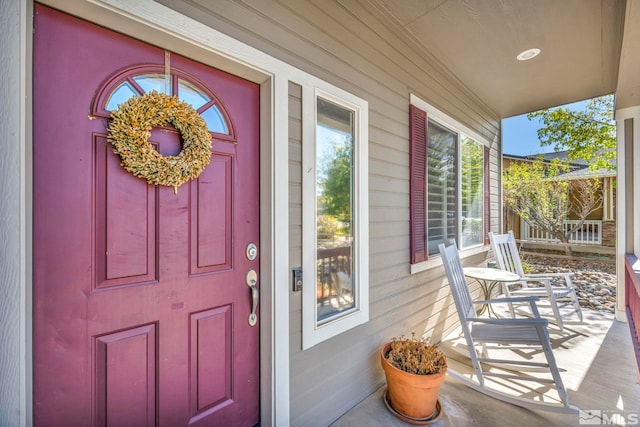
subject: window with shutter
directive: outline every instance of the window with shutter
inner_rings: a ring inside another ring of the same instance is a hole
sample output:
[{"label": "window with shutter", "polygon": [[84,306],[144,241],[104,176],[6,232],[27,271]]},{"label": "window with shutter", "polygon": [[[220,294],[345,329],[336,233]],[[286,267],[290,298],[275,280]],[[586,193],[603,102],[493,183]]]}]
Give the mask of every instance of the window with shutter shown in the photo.
[{"label": "window with shutter", "polygon": [[418,98],[412,95],[410,109],[410,233],[412,272],[419,271],[425,268],[413,265],[423,264],[432,256],[438,254],[438,245],[455,238],[462,249],[485,245],[489,224],[489,149],[480,136]]}]

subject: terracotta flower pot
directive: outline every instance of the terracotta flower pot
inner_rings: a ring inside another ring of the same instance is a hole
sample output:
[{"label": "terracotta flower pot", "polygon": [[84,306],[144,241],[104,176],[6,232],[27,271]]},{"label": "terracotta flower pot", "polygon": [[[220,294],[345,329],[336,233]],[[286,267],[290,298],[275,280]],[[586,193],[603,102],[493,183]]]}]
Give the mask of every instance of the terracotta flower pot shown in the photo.
[{"label": "terracotta flower pot", "polygon": [[381,364],[386,376],[387,384],[387,393],[389,402],[395,411],[412,419],[421,420],[427,419],[435,414],[439,391],[441,386],[445,379],[446,372],[429,375],[419,375],[405,372],[393,366],[385,356],[390,351],[391,342],[382,347],[380,352]]}]

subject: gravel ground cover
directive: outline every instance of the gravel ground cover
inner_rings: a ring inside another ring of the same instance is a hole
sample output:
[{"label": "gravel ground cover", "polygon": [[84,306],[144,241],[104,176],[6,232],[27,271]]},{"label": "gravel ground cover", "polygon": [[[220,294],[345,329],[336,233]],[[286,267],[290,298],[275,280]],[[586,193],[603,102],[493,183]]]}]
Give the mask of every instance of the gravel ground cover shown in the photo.
[{"label": "gravel ground cover", "polygon": [[531,267],[530,273],[574,272],[573,283],[582,307],[613,313],[616,299],[616,270],[614,261],[606,259],[578,258],[568,258],[542,255],[544,254],[522,253],[523,267]]}]

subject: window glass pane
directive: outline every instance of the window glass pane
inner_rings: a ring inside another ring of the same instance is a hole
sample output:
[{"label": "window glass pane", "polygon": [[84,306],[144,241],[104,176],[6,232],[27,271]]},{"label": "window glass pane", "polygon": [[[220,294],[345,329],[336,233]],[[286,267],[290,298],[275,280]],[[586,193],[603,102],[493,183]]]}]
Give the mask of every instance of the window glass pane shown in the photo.
[{"label": "window glass pane", "polygon": [[353,227],[352,207],[354,202],[353,193],[354,111],[318,97],[317,103],[316,154],[316,191],[317,209],[316,214],[317,256],[316,299],[318,323],[325,322],[356,306],[353,271]]},{"label": "window glass pane", "polygon": [[178,88],[178,95],[179,99],[191,105],[196,110],[201,107],[206,103],[210,101],[210,99],[207,95],[203,93],[194,86],[187,82],[183,80],[179,79]]},{"label": "window glass pane", "polygon": [[225,134],[229,134],[228,128],[225,121],[223,116],[217,106],[213,105],[202,112],[201,115],[207,124],[210,132],[220,133]]},{"label": "window glass pane", "polygon": [[171,78],[162,74],[148,74],[134,77],[133,80],[146,92],[150,92],[154,90],[160,93],[166,93],[170,95],[172,91],[171,86]]},{"label": "window glass pane", "polygon": [[461,178],[462,226],[461,247],[466,247],[483,243],[483,215],[484,193],[483,189],[484,183],[483,175],[484,171],[484,153],[483,146],[470,138],[463,135],[461,139]]},{"label": "window glass pane", "polygon": [[124,82],[113,91],[107,102],[106,109],[108,111],[116,110],[120,104],[124,103],[128,99],[133,96],[140,96],[136,89],[130,84],[128,82]]},{"label": "window glass pane", "polygon": [[456,237],[457,225],[457,212],[456,208],[457,192],[456,178],[457,174],[457,135],[450,131],[430,121],[428,125],[428,138],[427,161],[428,165],[427,190],[428,194],[427,205],[427,227],[428,255],[439,253],[438,244],[442,243],[449,244],[449,239]]}]

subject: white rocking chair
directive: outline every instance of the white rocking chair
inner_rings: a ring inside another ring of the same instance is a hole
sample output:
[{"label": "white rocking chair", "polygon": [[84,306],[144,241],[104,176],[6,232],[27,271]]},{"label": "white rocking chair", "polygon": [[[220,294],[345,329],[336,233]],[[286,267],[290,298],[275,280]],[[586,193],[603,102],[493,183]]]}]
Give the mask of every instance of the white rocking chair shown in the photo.
[{"label": "white rocking chair", "polygon": [[[448,373],[474,389],[490,396],[525,408],[570,413],[579,412],[578,408],[570,405],[552,350],[547,326],[549,321],[540,317],[535,301],[539,297],[502,298],[473,302],[463,271],[457,247],[454,242],[448,247],[440,243],[439,248],[454,299],[470,358],[477,378],[477,382],[449,368]],[[497,381],[516,381],[529,384],[533,382],[541,384],[541,388],[550,388],[554,385],[560,400],[552,401],[537,400],[519,395],[509,394],[487,384],[488,380]],[[473,304],[510,303],[508,302],[528,303],[535,318],[479,318]],[[543,353],[545,362],[533,361],[525,353],[525,349]],[[488,357],[490,351],[503,352],[511,349],[508,359]],[[523,371],[534,371],[537,375],[523,373]]]},{"label": "white rocking chair", "polygon": [[[552,310],[554,322],[562,331],[564,329],[565,319],[570,316],[577,315],[579,322],[583,322],[583,316],[575,290],[572,283],[573,273],[557,273],[525,274],[522,265],[513,232],[509,230],[508,234],[500,234],[488,233],[491,245],[498,268],[517,274],[523,280],[516,282],[503,283],[503,292],[507,297],[530,296],[539,296],[543,304]],[[514,304],[509,304],[510,309],[513,317],[515,315]],[[521,289],[513,289],[514,285],[521,285]],[[543,286],[529,286],[533,283],[537,283]]]}]

